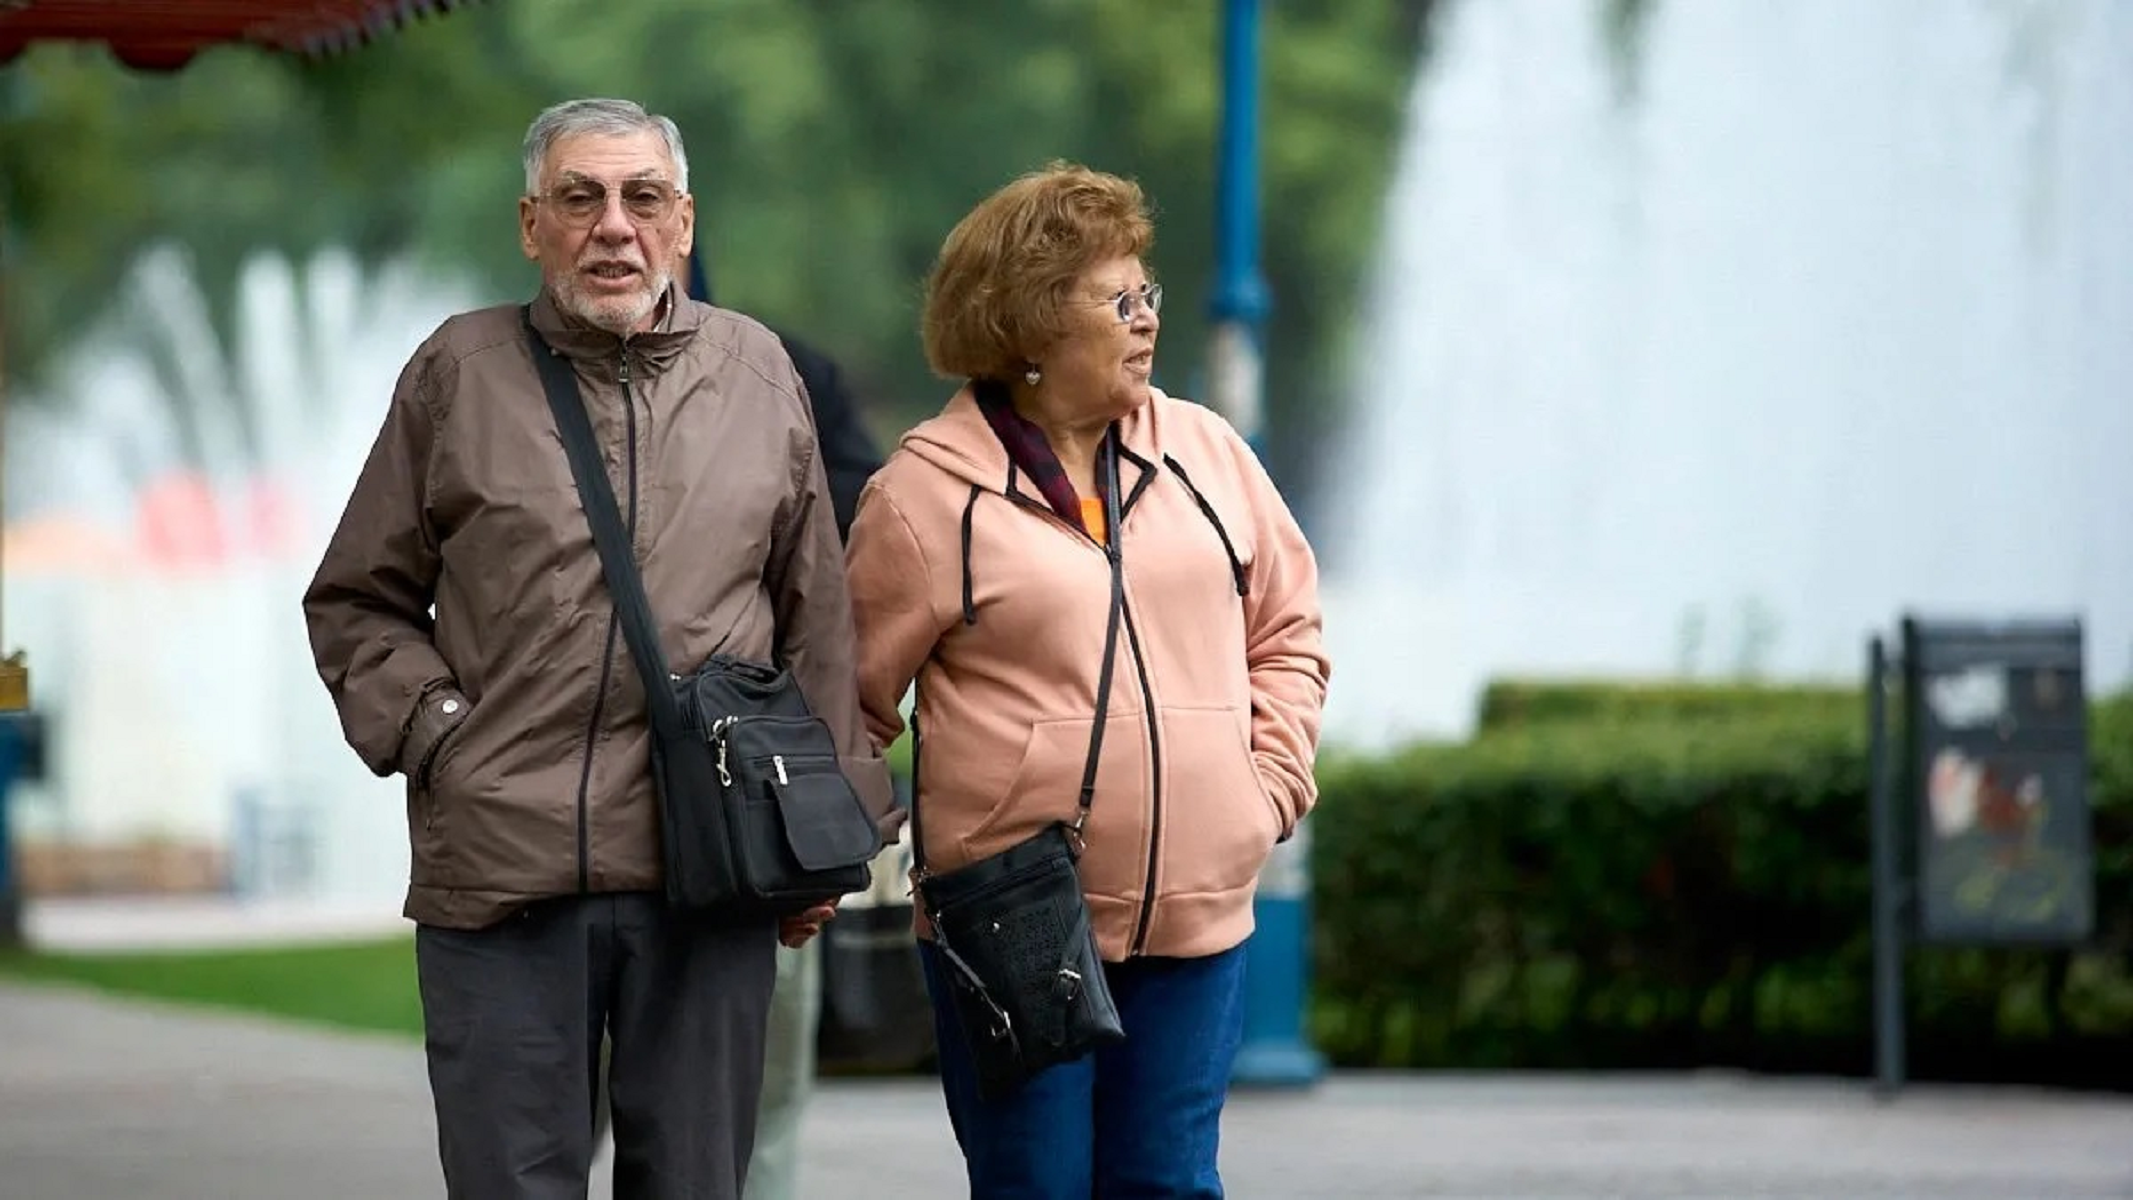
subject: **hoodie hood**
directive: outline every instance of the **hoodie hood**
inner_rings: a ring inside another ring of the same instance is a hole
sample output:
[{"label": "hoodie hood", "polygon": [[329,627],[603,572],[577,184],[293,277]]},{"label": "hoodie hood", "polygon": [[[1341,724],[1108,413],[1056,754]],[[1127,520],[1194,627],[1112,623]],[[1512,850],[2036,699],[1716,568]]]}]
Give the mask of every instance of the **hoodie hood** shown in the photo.
[{"label": "hoodie hood", "polygon": [[[979,408],[972,386],[966,385],[956,392],[941,413],[911,429],[900,441],[900,447],[944,471],[962,483],[1005,496],[1032,495],[1019,479],[1006,450]],[[1161,410],[1165,405],[1179,403],[1151,385],[1149,401],[1118,421],[1122,449],[1119,480],[1128,497],[1139,488],[1142,476],[1161,460],[1160,443]]]},{"label": "hoodie hood", "polygon": [[[978,616],[975,598],[977,565],[973,561],[973,523],[978,519],[979,501],[988,494],[1052,515],[1050,507],[1027,486],[979,406],[972,388],[967,384],[954,395],[941,413],[911,429],[900,441],[898,448],[942,471],[967,489],[961,507],[958,537],[961,615],[965,625],[976,625]],[[1114,536],[1130,557],[1126,536],[1133,510],[1143,493],[1165,472],[1174,477],[1219,539],[1239,596],[1248,590],[1248,574],[1221,516],[1193,481],[1185,465],[1164,450],[1162,436],[1165,410],[1184,403],[1151,386],[1149,401],[1118,421],[1121,526]]]}]

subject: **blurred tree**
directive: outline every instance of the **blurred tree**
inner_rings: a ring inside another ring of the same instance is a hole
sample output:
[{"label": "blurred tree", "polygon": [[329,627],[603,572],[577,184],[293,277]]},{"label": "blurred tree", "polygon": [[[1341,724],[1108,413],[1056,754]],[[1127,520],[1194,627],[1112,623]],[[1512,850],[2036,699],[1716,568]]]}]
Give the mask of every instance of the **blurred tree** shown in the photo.
[{"label": "blurred tree", "polygon": [[[10,383],[34,383],[80,331],[108,312],[130,266],[157,244],[187,249],[219,335],[230,341],[233,286],[246,257],[267,250],[302,261],[326,245],[345,245],[370,265],[411,254],[500,298],[525,295],[534,280],[516,245],[512,212],[522,185],[517,142],[538,107],[568,95],[624,94],[675,117],[688,137],[701,240],[721,299],[830,345],[888,410],[876,418],[886,433],[935,408],[948,389],[926,375],[915,336],[918,289],[943,234],[971,203],[1015,173],[1062,157],[1139,177],[1161,211],[1155,264],[1172,293],[1162,372],[1171,389],[1197,391],[1211,263],[1218,4],[1149,5],[1138,0],[940,0],[855,4],[838,0],[632,0],[515,0],[416,25],[363,51],[314,65],[224,49],[174,77],[131,75],[94,52],[39,48],[0,73],[0,185]],[[1264,88],[1265,264],[1277,305],[1269,336],[1269,418],[1277,473],[1298,472],[1337,408],[1344,335],[1357,305],[1431,4],[1426,0],[1347,0],[1339,5],[1267,5]]]},{"label": "blurred tree", "polygon": [[[236,336],[232,318],[236,278],[248,255],[279,252],[299,261],[343,236],[353,197],[307,191],[323,165],[313,123],[288,117],[305,109],[303,88],[288,66],[247,52],[215,51],[196,59],[182,83],[121,71],[97,51],[50,47],[28,55],[0,74],[0,266],[4,273],[6,366],[10,391],[38,381],[59,355],[102,319],[125,319],[124,286],[143,257],[161,244],[181,246],[208,307],[207,323],[226,347]],[[167,378],[175,364],[160,362]]]}]

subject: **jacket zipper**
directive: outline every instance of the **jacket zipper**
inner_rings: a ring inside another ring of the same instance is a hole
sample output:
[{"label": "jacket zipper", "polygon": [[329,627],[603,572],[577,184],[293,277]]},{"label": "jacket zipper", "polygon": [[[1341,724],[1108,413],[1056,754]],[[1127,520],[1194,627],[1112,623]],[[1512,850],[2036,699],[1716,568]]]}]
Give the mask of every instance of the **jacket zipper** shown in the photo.
[{"label": "jacket zipper", "polygon": [[1147,729],[1151,771],[1151,799],[1147,867],[1142,908],[1129,956],[1134,958],[1144,954],[1157,894],[1157,876],[1163,811],[1162,764],[1156,706],[1135,622],[1127,606],[1123,612],[1125,626],[1143,699],[1143,707]]},{"label": "jacket zipper", "polygon": [[[1151,684],[1131,608],[1121,601],[1123,618],[1142,696],[1145,722],[1147,728],[1151,774],[1150,827],[1141,912],[1128,953],[1130,958],[1144,956],[1156,898],[1163,808],[1162,785],[1162,765],[1158,717]],[[1017,492],[1007,493],[1011,500],[1070,529],[1066,520],[1048,506],[1039,504]],[[1121,499],[1121,518],[1148,483],[1145,475],[1129,496]]]},{"label": "jacket zipper", "polygon": [[[1156,899],[1162,819],[1162,766],[1158,717],[1151,684],[1131,608],[1121,601],[1123,618],[1142,696],[1145,722],[1147,728],[1151,774],[1151,802],[1146,874],[1140,917],[1128,953],[1130,958],[1144,955]],[[1016,491],[1004,493],[1010,500],[1067,528],[1074,528],[1055,511]],[[1145,474],[1129,496],[1121,499],[1121,519],[1149,482]],[[914,745],[914,802],[916,789],[916,766]],[[1077,531],[1086,537],[1085,528]]]},{"label": "jacket zipper", "polygon": [[[612,678],[619,626],[619,611],[611,603],[605,636],[601,669],[588,729],[577,799],[577,868],[579,893],[590,891],[589,793],[596,748]],[[628,354],[626,347],[620,356],[619,375],[625,412],[628,489],[627,530],[634,545],[638,505],[638,479],[634,403],[630,381]]]},{"label": "jacket zipper", "polygon": [[[1148,735],[1151,802],[1146,874],[1141,911],[1128,957],[1144,956],[1157,896],[1163,814],[1162,761],[1157,707],[1132,608],[1120,597],[1121,612],[1143,701],[1144,718]],[[1120,524],[1153,478],[1145,471],[1130,493],[1120,498]],[[1121,531],[1112,531],[1113,538],[1123,538]]]}]

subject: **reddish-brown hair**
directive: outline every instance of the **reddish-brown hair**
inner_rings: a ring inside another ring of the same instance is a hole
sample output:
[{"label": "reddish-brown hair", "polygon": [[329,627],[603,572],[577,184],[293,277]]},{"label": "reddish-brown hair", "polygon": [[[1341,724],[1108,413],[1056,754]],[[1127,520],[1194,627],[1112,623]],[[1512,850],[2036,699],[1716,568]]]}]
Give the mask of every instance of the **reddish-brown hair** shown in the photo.
[{"label": "reddish-brown hair", "polygon": [[930,367],[945,377],[1002,380],[1021,374],[1031,361],[1070,330],[1067,307],[1074,283],[1093,265],[1119,257],[1142,258],[1154,243],[1154,229],[1141,189],[1133,181],[1073,164],[1059,162],[1021,176],[984,199],[952,229],[942,246],[927,284],[922,323],[923,344]]}]

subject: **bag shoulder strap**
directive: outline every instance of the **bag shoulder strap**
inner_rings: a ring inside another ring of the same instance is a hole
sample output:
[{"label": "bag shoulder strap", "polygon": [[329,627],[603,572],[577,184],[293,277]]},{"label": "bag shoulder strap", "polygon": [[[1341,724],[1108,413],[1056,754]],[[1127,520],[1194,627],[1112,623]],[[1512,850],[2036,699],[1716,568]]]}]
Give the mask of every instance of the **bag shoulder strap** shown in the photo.
[{"label": "bag shoulder strap", "polygon": [[[1100,458],[1100,468],[1104,471],[1105,551],[1110,570],[1111,591],[1103,660],[1100,668],[1089,744],[1078,796],[1076,816],[1068,829],[1077,854],[1083,847],[1083,834],[1093,802],[1111,690],[1114,680],[1119,636],[1124,613],[1121,513],[1119,497],[1117,427],[1113,425]],[[927,872],[919,800],[920,780],[914,778],[911,791],[910,816],[913,865],[922,878]],[[915,764],[922,758],[922,737],[918,732],[915,710],[912,719],[915,744],[920,742],[920,752],[914,753]]]},{"label": "bag shoulder strap", "polygon": [[537,333],[527,307],[520,312],[531,352],[585,511],[608,587],[632,655],[641,676],[655,733],[667,739],[683,737],[682,721],[658,639],[656,623],[614,494],[600,459],[595,437],[572,367]]},{"label": "bag shoulder strap", "polygon": [[1093,800],[1117,656],[1117,648],[1124,608],[1122,556],[1122,516],[1118,470],[1118,428],[1113,424],[1104,456],[1105,551],[1110,564],[1111,592],[1104,656],[1100,669],[1090,740],[1071,835],[1079,851]]}]

